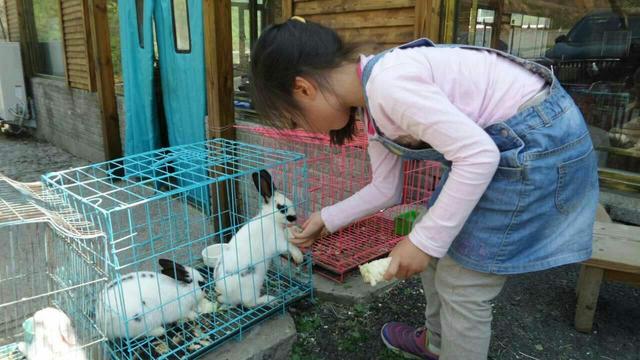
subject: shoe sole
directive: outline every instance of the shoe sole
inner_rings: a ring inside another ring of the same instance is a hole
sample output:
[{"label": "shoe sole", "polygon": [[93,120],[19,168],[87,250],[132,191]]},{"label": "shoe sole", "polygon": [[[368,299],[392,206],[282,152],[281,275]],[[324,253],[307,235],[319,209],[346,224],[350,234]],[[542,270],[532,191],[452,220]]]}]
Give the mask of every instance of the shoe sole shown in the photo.
[{"label": "shoe sole", "polygon": [[386,338],[383,334],[383,330],[381,327],[380,334],[381,338],[386,347],[393,352],[404,357],[404,358],[409,359],[423,360],[424,359],[415,355],[404,351],[400,349],[395,347],[387,342]]}]

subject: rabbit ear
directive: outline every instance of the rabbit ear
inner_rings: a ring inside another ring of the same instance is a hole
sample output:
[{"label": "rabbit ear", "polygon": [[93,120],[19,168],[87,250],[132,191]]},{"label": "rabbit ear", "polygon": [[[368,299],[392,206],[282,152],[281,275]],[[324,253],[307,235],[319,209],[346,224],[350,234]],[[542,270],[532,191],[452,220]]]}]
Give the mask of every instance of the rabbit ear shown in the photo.
[{"label": "rabbit ear", "polygon": [[71,345],[75,345],[77,342],[76,336],[73,327],[69,318],[65,316],[62,320],[59,325],[59,331],[62,338],[67,344]]},{"label": "rabbit ear", "polygon": [[192,276],[183,265],[179,264],[167,259],[159,259],[159,263],[162,268],[161,273],[174,279],[185,283],[189,284],[193,282]]},{"label": "rabbit ear", "polygon": [[260,170],[259,174],[254,172],[252,175],[253,181],[256,188],[260,193],[263,197],[267,204],[273,195],[273,193],[276,189],[273,184],[271,176],[269,172],[265,170]]}]

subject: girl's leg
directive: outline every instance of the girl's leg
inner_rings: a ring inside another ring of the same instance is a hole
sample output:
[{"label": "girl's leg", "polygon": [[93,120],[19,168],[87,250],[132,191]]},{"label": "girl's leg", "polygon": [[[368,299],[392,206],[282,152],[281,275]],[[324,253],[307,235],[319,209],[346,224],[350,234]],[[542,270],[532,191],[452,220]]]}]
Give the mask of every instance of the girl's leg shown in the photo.
[{"label": "girl's leg", "polygon": [[425,325],[427,330],[427,338],[429,350],[434,353],[439,353],[441,345],[441,324],[440,317],[441,305],[439,296],[435,285],[436,271],[438,260],[434,258],[430,262],[428,267],[425,271],[421,273],[421,278],[426,301],[425,319],[426,319]]},{"label": "girl's leg", "polygon": [[440,360],[474,360],[487,358],[491,335],[492,309],[490,303],[500,292],[506,280],[506,276],[477,272],[463,268],[447,255],[438,261],[435,276],[435,288],[440,299],[440,318],[442,339],[441,343]]}]

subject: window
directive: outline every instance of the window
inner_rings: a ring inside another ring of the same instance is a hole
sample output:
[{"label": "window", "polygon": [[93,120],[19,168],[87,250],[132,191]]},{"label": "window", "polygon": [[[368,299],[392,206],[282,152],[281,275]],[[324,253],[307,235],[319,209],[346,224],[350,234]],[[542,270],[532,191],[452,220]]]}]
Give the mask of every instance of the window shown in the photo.
[{"label": "window", "polygon": [[[626,191],[640,191],[640,104],[640,11],[637,0],[622,0],[614,2],[596,0],[592,2],[573,0],[552,3],[538,0],[444,0],[448,4],[455,4],[455,14],[441,24],[446,29],[455,29],[453,38],[442,40],[491,47],[553,67],[555,74],[580,107],[588,124],[594,144],[598,152],[602,184]],[[611,3],[616,4],[616,8],[611,8]]]},{"label": "window", "polygon": [[176,51],[182,53],[187,53],[191,51],[190,31],[189,24],[189,16],[187,0],[172,0],[173,23],[175,47]]},{"label": "window", "polygon": [[61,76],[65,76],[64,59],[64,53],[62,43],[62,37],[59,5],[57,1],[45,0],[32,0],[33,6],[34,22],[36,32],[34,48],[34,68],[35,72],[46,75]]}]

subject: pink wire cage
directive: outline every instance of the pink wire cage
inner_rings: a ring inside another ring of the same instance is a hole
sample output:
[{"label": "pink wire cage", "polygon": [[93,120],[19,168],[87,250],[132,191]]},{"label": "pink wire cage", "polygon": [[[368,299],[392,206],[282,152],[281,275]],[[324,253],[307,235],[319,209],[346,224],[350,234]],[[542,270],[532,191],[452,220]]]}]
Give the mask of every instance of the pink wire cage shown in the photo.
[{"label": "pink wire cage", "polygon": [[[426,211],[427,204],[441,176],[441,166],[438,162],[406,160],[403,165],[403,189],[402,200],[399,205],[377,212],[315,242],[312,249],[315,268],[317,273],[337,282],[343,282],[348,273],[362,264],[388,254],[401,239],[408,234],[412,227]],[[306,206],[297,212],[302,223],[312,213],[347,198],[361,189],[371,181],[371,171],[367,153],[367,137],[362,133],[352,141],[342,146],[331,146],[328,137],[299,130],[280,130],[260,126],[238,125],[238,140],[268,147],[298,152],[305,154],[308,171],[307,188],[301,191],[306,191]]]}]

